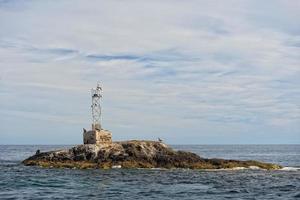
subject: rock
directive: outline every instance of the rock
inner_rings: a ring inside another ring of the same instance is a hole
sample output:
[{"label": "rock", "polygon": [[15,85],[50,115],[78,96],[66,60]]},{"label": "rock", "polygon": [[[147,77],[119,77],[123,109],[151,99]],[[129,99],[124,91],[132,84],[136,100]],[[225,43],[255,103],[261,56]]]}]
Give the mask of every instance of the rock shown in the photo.
[{"label": "rock", "polygon": [[40,150],[39,149],[36,151],[36,155],[40,154]]},{"label": "rock", "polygon": [[23,161],[23,164],[28,165],[35,165],[44,167],[67,168],[76,168],[80,169],[93,168],[101,168],[105,169],[112,168],[179,168],[202,169],[217,169],[240,168],[253,168],[255,166],[264,169],[278,169],[283,168],[278,165],[254,161],[245,161],[216,159],[209,159],[203,158],[194,153],[182,151],[176,151],[161,142],[151,141],[143,141],[131,140],[133,141],[115,142],[108,144],[88,144],[75,146],[69,149],[46,152],[40,152],[30,157]]}]

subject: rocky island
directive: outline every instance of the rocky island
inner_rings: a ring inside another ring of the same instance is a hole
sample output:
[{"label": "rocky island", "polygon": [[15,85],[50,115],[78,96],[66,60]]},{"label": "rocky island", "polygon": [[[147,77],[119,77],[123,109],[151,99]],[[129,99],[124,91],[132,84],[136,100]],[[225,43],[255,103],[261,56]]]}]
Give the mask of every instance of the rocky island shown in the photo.
[{"label": "rocky island", "polygon": [[65,168],[76,168],[80,169],[97,168],[107,169],[110,168],[165,168],[169,169],[174,168],[205,169],[218,169],[241,168],[258,168],[270,170],[271,169],[280,169],[281,166],[274,164],[265,163],[256,161],[245,161],[216,159],[209,159],[203,158],[194,153],[182,151],[175,151],[164,143],[155,141],[143,141],[131,140],[133,141],[113,142],[109,144],[91,144],[79,145],[69,149],[46,152],[39,152],[36,154],[23,161],[24,165],[35,165],[44,167]]},{"label": "rocky island", "polygon": [[194,153],[182,151],[175,151],[161,141],[153,141],[135,140],[120,142],[113,142],[111,132],[102,128],[100,121],[101,110],[100,101],[102,97],[102,89],[98,84],[96,89],[92,89],[92,116],[93,118],[92,129],[88,131],[83,128],[83,145],[79,145],[69,149],[59,150],[47,152],[41,152],[38,150],[35,155],[32,156],[23,161],[23,164],[30,166],[35,165],[44,167],[67,168],[76,168],[80,169],[95,168],[101,168],[105,169],[112,168],[179,168],[202,169],[217,169],[240,168],[280,169],[281,166],[274,164],[265,163],[256,161],[246,161],[215,159],[209,159],[203,158]]}]

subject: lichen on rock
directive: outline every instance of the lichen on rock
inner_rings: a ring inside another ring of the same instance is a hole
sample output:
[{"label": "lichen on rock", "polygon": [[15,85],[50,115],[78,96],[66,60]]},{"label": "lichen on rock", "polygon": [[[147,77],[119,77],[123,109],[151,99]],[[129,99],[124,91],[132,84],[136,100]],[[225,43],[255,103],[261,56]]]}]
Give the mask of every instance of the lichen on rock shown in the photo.
[{"label": "lichen on rock", "polygon": [[39,152],[23,161],[23,164],[28,165],[35,165],[43,167],[66,168],[76,168],[80,169],[95,168],[101,168],[105,169],[112,168],[178,168],[203,169],[224,169],[241,167],[246,168],[252,168],[256,166],[263,169],[281,169],[279,165],[254,161],[245,161],[216,159],[209,159],[203,158],[194,153],[182,151],[176,151],[171,148],[162,142],[138,140],[130,140],[132,141],[115,142],[107,144],[91,144],[79,145],[68,149],[45,152]]}]

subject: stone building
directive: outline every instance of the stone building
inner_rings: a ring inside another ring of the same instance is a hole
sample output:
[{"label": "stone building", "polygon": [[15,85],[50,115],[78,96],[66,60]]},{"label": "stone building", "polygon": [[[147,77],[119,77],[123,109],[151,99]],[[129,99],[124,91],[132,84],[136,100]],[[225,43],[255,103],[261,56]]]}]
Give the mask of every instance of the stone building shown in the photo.
[{"label": "stone building", "polygon": [[83,140],[84,144],[97,144],[97,145],[101,144],[105,144],[112,143],[112,135],[110,131],[102,129],[100,130],[94,129],[96,130],[90,130],[83,133]]}]

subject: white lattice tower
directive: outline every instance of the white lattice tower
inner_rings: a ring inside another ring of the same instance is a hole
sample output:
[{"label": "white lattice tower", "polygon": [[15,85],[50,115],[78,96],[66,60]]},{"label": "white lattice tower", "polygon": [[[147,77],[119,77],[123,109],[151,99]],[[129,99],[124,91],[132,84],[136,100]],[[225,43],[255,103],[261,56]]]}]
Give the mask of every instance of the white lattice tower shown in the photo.
[{"label": "white lattice tower", "polygon": [[101,130],[101,104],[102,93],[102,89],[98,83],[96,88],[91,90],[92,100],[92,106],[91,104],[92,112],[92,120],[93,120],[92,124],[92,128],[93,130],[97,129]]}]

